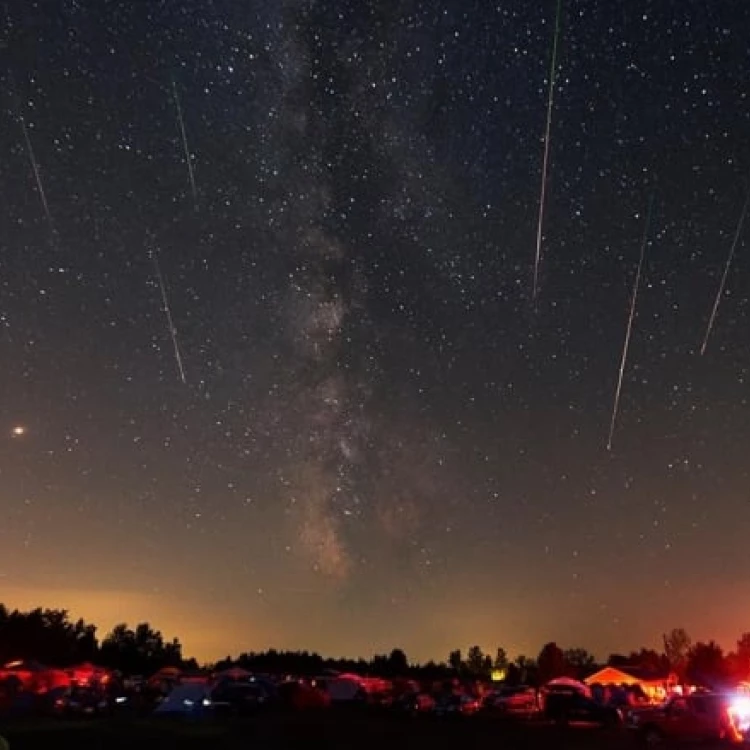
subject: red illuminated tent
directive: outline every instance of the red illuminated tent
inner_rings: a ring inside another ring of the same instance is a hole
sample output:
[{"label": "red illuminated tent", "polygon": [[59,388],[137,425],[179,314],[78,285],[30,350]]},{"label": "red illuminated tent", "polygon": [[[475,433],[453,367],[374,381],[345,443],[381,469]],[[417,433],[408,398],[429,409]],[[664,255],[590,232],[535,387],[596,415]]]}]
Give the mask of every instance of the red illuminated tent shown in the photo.
[{"label": "red illuminated tent", "polygon": [[108,671],[89,662],[85,662],[69,669],[68,673],[71,679],[79,685],[89,685],[93,683],[104,683],[109,679],[109,675]]},{"label": "red illuminated tent", "polygon": [[0,680],[15,679],[26,690],[31,690],[36,691],[43,682],[44,676],[49,672],[48,668],[38,662],[31,660],[17,660],[5,664],[0,670]]}]

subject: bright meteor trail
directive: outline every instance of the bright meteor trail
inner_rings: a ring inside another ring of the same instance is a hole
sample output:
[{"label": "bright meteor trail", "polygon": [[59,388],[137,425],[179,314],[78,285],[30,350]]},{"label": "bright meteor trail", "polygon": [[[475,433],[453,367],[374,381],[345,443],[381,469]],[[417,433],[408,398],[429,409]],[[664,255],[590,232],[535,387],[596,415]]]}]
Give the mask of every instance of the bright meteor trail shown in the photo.
[{"label": "bright meteor trail", "polygon": [[708,341],[714,325],[721,299],[724,293],[729,272],[733,259],[742,231],[744,223],[750,204],[750,190],[747,195],[736,229],[733,241],[727,258],[722,276],[718,287],[717,292],[702,344],[700,354],[704,355],[707,347]]},{"label": "bright meteor trail", "polygon": [[24,117],[19,113],[18,120],[22,131],[27,153],[35,179],[43,210],[51,228],[54,229],[53,222],[46,195],[41,177],[40,169],[35,155]]},{"label": "bright meteor trail", "polygon": [[633,324],[635,316],[637,300],[644,262],[648,239],[653,205],[653,193],[647,211],[644,228],[638,265],[634,283],[628,319],[619,370],[617,386],[615,393],[607,445],[607,450],[611,451],[613,437],[616,425],[622,388],[624,372],[626,367]]},{"label": "bright meteor trail", "polygon": [[166,317],[168,329],[173,345],[175,358],[180,378],[183,384],[187,384],[186,376],[178,340],[177,335],[177,331],[174,325],[164,280],[156,252],[151,250],[150,254],[154,264],[155,274],[159,285],[163,306],[163,310]]},{"label": "bright meteor trail", "polygon": [[544,217],[546,198],[552,120],[556,74],[562,4],[562,0],[558,0],[557,4],[553,45],[550,67],[548,95],[541,183],[538,218],[532,294],[532,298],[536,299],[538,291],[539,271],[541,260]]},{"label": "bright meteor trail", "polygon": [[188,171],[188,176],[192,194],[194,207],[197,211],[198,208],[198,198],[193,165],[191,156],[188,144],[186,130],[180,101],[175,82],[172,79],[172,89],[173,97],[176,109],[177,118]]}]

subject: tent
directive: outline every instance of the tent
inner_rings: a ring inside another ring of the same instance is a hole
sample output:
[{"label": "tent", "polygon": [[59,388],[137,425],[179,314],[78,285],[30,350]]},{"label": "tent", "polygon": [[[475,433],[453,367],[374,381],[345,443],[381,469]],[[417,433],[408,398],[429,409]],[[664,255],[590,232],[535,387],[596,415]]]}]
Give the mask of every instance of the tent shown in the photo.
[{"label": "tent", "polygon": [[591,675],[584,680],[587,685],[601,684],[599,685],[626,685],[628,686],[640,684],[640,680],[629,674],[616,668],[608,666]]},{"label": "tent", "polygon": [[559,677],[549,681],[544,687],[546,689],[552,691],[563,689],[564,690],[573,690],[582,694],[590,698],[591,692],[587,684],[568,677]]},{"label": "tent", "polygon": [[331,679],[325,680],[326,688],[331,701],[334,702],[342,702],[362,699],[366,696],[367,690],[365,681],[357,675],[349,674],[341,674]]},{"label": "tent", "polygon": [[14,680],[26,690],[37,691],[44,683],[44,679],[49,671],[47,667],[33,660],[19,660],[6,663],[0,670],[0,680]]},{"label": "tent", "polygon": [[109,672],[105,669],[88,662],[83,663],[72,667],[68,670],[71,680],[80,685],[90,685],[96,683],[103,684],[107,682],[109,678]]},{"label": "tent", "polygon": [[41,673],[47,670],[47,667],[34,660],[19,660],[15,661],[9,662],[2,666],[2,672],[10,672],[18,675],[25,674],[36,674]]},{"label": "tent", "polygon": [[675,674],[665,674],[647,673],[637,669],[623,668],[618,668],[607,666],[586,678],[585,683],[588,685],[621,686],[639,687],[647,697],[653,700],[663,699],[671,688],[679,682]]},{"label": "tent", "polygon": [[175,667],[164,667],[151,676],[147,681],[150,686],[168,686],[176,683],[180,681],[182,676],[182,670]]}]

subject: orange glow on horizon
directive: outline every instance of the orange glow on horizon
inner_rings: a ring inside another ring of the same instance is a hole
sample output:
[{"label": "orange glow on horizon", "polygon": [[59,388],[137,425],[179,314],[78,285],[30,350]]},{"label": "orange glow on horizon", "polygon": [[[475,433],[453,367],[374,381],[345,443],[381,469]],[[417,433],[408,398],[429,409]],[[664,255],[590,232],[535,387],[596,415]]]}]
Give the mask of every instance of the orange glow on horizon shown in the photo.
[{"label": "orange glow on horizon", "polygon": [[168,598],[163,595],[113,590],[22,588],[4,589],[2,600],[7,607],[25,611],[40,607],[67,610],[71,619],[81,618],[97,627],[97,638],[101,641],[114,626],[124,622],[131,628],[141,622],[147,622],[163,634],[165,641],[177,637],[183,646],[183,655],[188,658],[193,657],[202,663],[214,661],[234,652],[251,649],[258,638],[271,638],[271,633],[260,633],[246,623],[188,601]]}]

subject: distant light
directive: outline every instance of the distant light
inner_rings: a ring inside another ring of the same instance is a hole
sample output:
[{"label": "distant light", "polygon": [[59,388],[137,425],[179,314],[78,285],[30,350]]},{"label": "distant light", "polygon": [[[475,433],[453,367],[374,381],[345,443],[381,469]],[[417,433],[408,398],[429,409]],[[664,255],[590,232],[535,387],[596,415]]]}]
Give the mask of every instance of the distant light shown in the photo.
[{"label": "distant light", "polygon": [[26,429],[23,425],[18,425],[14,427],[12,432],[13,436],[18,437],[22,436],[26,434]]}]

